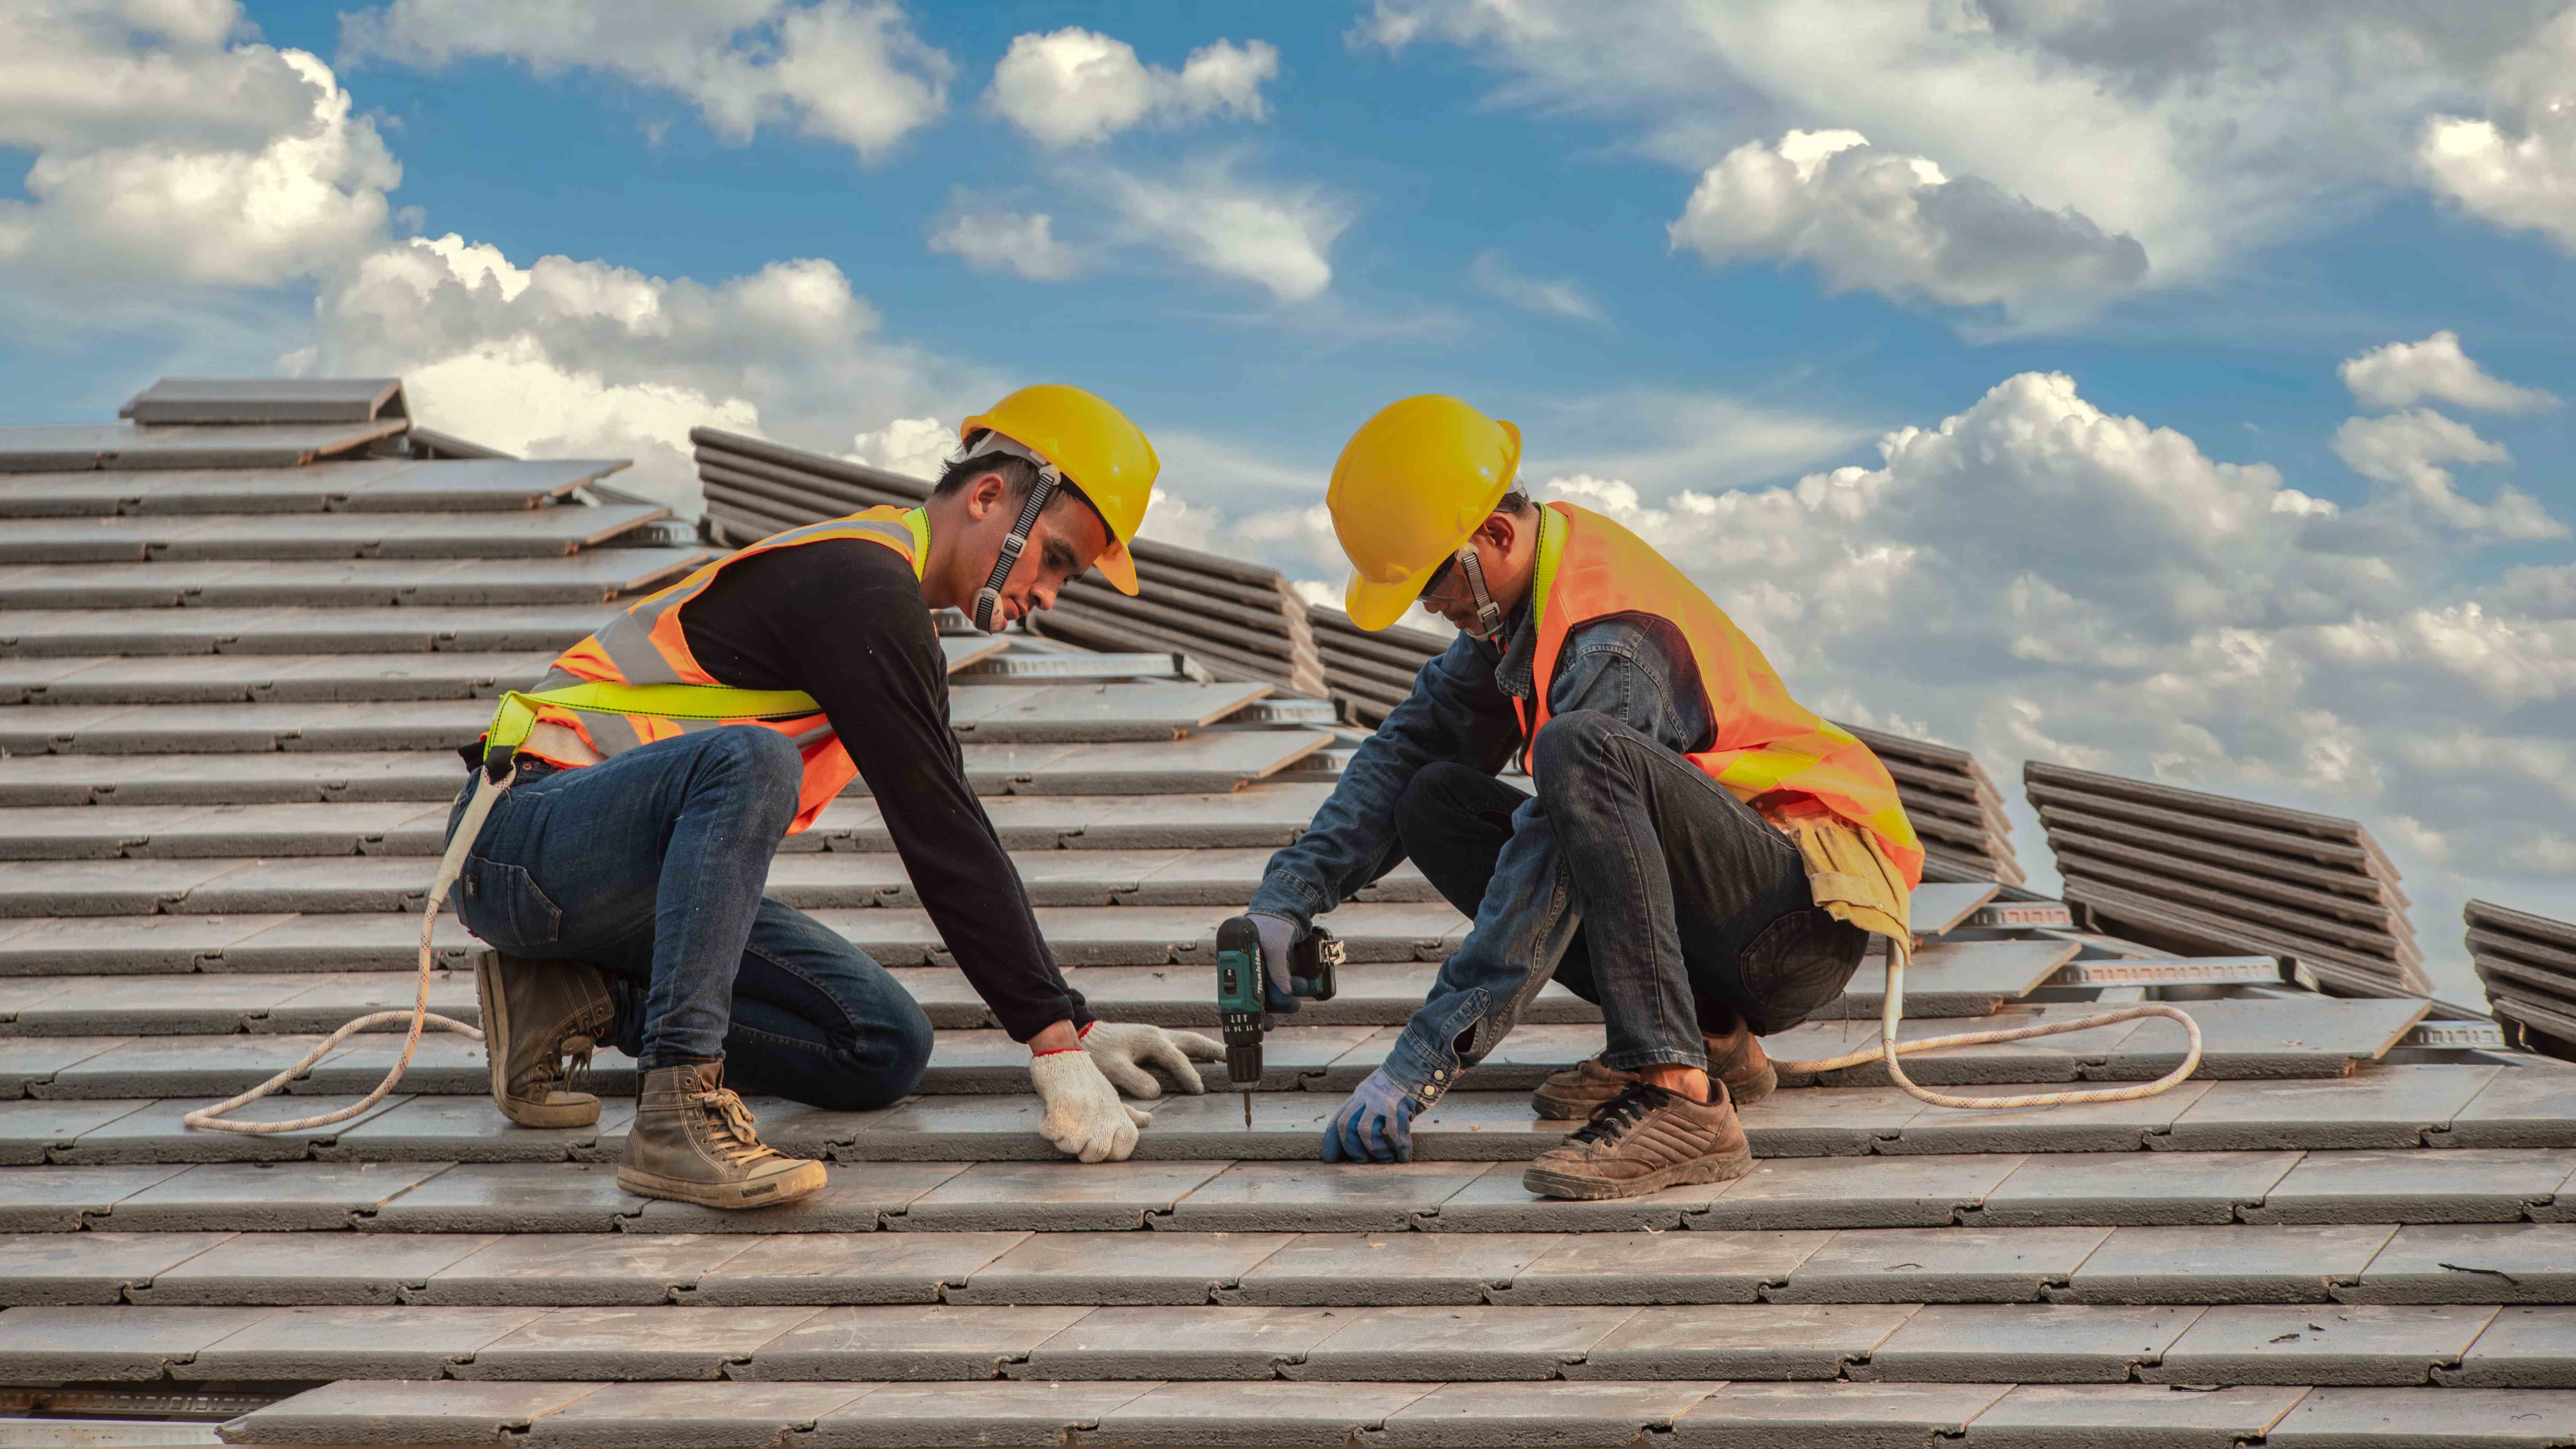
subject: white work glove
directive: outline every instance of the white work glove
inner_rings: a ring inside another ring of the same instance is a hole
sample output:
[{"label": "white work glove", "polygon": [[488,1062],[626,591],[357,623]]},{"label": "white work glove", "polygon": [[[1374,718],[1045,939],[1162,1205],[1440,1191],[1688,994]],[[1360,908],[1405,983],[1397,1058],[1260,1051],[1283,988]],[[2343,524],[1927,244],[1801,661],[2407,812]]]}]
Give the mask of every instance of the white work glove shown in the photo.
[{"label": "white work glove", "polygon": [[1123,1103],[1088,1051],[1058,1050],[1032,1056],[1030,1067],[1033,1084],[1044,1108],[1039,1132],[1057,1149],[1086,1163],[1126,1160],[1136,1148],[1138,1129],[1151,1123],[1151,1115]]},{"label": "white work glove", "polygon": [[1205,1036],[1141,1024],[1118,1024],[1094,1021],[1080,1036],[1102,1075],[1127,1094],[1152,1101],[1162,1095],[1162,1086],[1147,1066],[1163,1066],[1187,1094],[1203,1094],[1204,1082],[1191,1060],[1218,1061],[1225,1056],[1223,1045]]}]

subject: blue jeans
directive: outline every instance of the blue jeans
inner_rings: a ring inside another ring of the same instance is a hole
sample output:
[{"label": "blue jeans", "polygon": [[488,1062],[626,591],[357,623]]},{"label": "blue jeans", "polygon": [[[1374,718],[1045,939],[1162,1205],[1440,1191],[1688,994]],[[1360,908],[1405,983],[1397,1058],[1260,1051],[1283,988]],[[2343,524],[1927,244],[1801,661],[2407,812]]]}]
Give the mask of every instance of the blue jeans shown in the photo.
[{"label": "blue jeans", "polygon": [[[578,959],[603,968],[618,1006],[617,1045],[647,1070],[694,1061],[726,1060],[728,1084],[841,1110],[878,1108],[912,1091],[929,1061],[933,1029],[916,1001],[884,968],[828,927],[762,894],[772,858],[796,812],[803,765],[793,745],[771,729],[743,726],[698,731],[629,751],[584,769],[527,771],[499,800],[477,838],[448,904],[469,931],[505,953],[535,958]],[[465,806],[462,794],[448,824],[452,835]]]},{"label": "blue jeans", "polygon": [[[1561,941],[1552,976],[1604,1011],[1607,1065],[1628,1071],[1659,1062],[1705,1066],[1701,1040],[1747,1026],[1759,1036],[1786,1030],[1838,996],[1860,962],[1868,937],[1814,905],[1801,853],[1789,839],[1679,753],[1599,712],[1557,715],[1537,736],[1539,814],[1529,815],[1530,795],[1481,771],[1447,760],[1425,766],[1405,785],[1394,815],[1406,852],[1447,900],[1480,920],[1496,887],[1511,889],[1497,869],[1516,830],[1543,820],[1556,836],[1556,888],[1567,895],[1527,949],[1542,955]],[[1549,961],[1531,960],[1521,997],[1547,978]]]}]

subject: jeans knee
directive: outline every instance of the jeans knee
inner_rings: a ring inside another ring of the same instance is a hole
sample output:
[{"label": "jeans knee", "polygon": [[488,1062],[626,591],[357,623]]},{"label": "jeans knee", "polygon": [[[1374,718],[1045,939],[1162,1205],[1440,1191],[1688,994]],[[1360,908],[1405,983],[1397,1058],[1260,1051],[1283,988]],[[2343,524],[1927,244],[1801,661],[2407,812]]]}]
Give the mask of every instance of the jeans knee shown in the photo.
[{"label": "jeans knee", "polygon": [[897,1023],[891,1035],[890,1060],[883,1074],[887,1087],[886,1101],[909,1094],[919,1083],[931,1059],[935,1039],[932,1025],[927,1015],[917,1009]]},{"label": "jeans knee", "polygon": [[792,819],[803,788],[804,761],[795,744],[782,733],[760,726],[733,726],[714,732],[708,745],[713,765],[744,788],[750,801],[785,813],[781,822]]},{"label": "jeans knee", "polygon": [[1555,715],[1537,731],[1532,744],[1532,766],[1543,794],[1566,788],[1572,781],[1596,774],[1608,761],[1607,745],[1627,728],[1606,713],[1592,710],[1577,710]]},{"label": "jeans knee", "polygon": [[833,1069],[797,1086],[794,1095],[817,1106],[838,1111],[864,1111],[880,1109],[914,1092],[925,1073],[933,1050],[934,1034],[929,1018],[917,1009],[875,1025],[874,1042],[843,1042],[828,1053]]}]

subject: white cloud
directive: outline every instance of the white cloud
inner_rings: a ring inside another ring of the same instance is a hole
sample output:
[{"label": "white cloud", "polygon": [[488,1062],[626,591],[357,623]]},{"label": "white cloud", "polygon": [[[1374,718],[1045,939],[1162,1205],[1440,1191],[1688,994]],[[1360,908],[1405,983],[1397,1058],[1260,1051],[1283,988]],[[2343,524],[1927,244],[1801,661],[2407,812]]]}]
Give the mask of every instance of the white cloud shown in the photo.
[{"label": "white cloud", "polygon": [[85,4],[23,4],[0,10],[0,145],[34,150],[23,184],[29,200],[0,200],[0,264],[26,268],[52,291],[74,282],[108,295],[128,281],[265,286],[312,275],[363,250],[381,234],[401,172],[368,119],[355,117],[330,68],[304,52],[232,40],[243,24],[233,0],[103,0]]},{"label": "white cloud", "polygon": [[[2436,941],[2466,895],[2482,893],[2561,915],[2576,914],[2576,885],[2549,861],[2576,858],[2576,745],[2562,723],[2576,697],[2576,563],[2522,568],[2488,584],[2461,561],[2454,535],[2413,525],[2415,504],[2392,496],[2335,513],[2313,512],[2270,464],[2213,459],[2189,436],[2096,408],[2062,375],[2019,374],[1939,424],[1888,432],[1878,465],[1815,472],[1786,487],[1671,492],[1657,501],[1602,468],[1560,467],[1540,488],[1620,517],[1682,565],[1760,642],[1803,699],[1846,717],[1888,720],[1974,748],[2001,774],[2033,756],[2362,817],[2400,857],[2420,931]],[[2018,840],[2026,862],[2045,859],[2035,831]]]},{"label": "white cloud", "polygon": [[2568,537],[2568,527],[2548,516],[2536,499],[2507,485],[2499,488],[2492,504],[2480,505],[2458,495],[2448,463],[2509,464],[2509,450],[2478,435],[2470,426],[2428,409],[2414,409],[2389,415],[2348,419],[2337,429],[2332,445],[2338,457],[2363,476],[2404,488],[2439,519],[2455,527],[2518,541]]},{"label": "white cloud", "polygon": [[1488,250],[1478,254],[1471,266],[1470,277],[1479,289],[1514,306],[1540,314],[1599,324],[1607,320],[1599,303],[1589,292],[1571,280],[1552,280],[1526,275],[1514,268],[1497,252]]},{"label": "white cloud", "polygon": [[922,480],[937,480],[958,441],[954,428],[934,417],[894,418],[885,428],[855,434],[849,459]]},{"label": "white cloud", "polygon": [[[787,260],[711,285],[685,278],[662,279],[602,262],[547,256],[521,266],[493,247],[450,235],[387,245],[326,286],[317,304],[318,341],[308,366],[325,375],[401,375],[423,423],[511,451],[544,456],[632,456],[638,466],[619,485],[693,508],[697,491],[686,431],[699,423],[813,444],[817,435],[848,436],[852,417],[902,417],[959,389],[930,379],[941,367],[877,335],[878,317],[831,262]],[[917,441],[916,418],[853,440]]]},{"label": "white cloud", "polygon": [[2444,329],[2417,343],[2390,343],[2344,360],[2338,373],[2363,407],[2400,408],[2427,398],[2476,410],[2515,413],[2543,410],[2555,406],[2559,399],[2546,391],[2514,385],[2491,376],[2463,353],[2456,333]]},{"label": "white cloud", "polygon": [[1047,213],[969,212],[962,212],[929,239],[930,251],[957,255],[979,271],[1009,271],[1033,281],[1063,281],[1080,272],[1082,260],[1076,251],[1053,236],[1053,217]]},{"label": "white cloud", "polygon": [[1705,171],[1667,236],[1675,249],[1690,249],[1715,266],[1753,258],[1815,264],[1830,291],[1862,288],[1954,306],[1999,304],[2016,313],[2093,299],[2139,283],[2147,274],[2147,254],[2134,238],[2112,234],[2073,209],[2051,212],[1975,177],[1951,179],[1931,160],[1882,152],[1857,131],[1792,132],[1774,146],[1747,142]]},{"label": "white cloud", "polygon": [[2046,217],[2078,214],[2109,235],[2134,237],[2155,264],[2148,286],[2207,281],[2250,249],[2343,222],[2378,189],[2413,183],[2425,114],[2472,92],[2491,65],[2530,38],[2534,6],[2514,0],[2435,7],[2381,0],[2322,6],[2278,0],[2116,6],[2092,0],[1639,0],[1611,7],[1584,0],[1379,0],[1353,35],[1359,45],[1457,44],[1496,67],[1503,102],[1624,123],[1634,149],[1698,173],[1749,137],[1820,124],[1855,128],[1894,155],[1935,158],[1948,174],[1991,182],[2006,213],[2023,201]]},{"label": "white cloud", "polygon": [[2426,121],[2418,156],[2434,187],[2473,214],[2503,227],[2541,231],[2570,252],[2576,252],[2576,10],[2569,10],[2542,28],[2527,46],[2498,62],[2489,84],[2489,115],[2482,119],[2439,114]]},{"label": "white cloud", "polygon": [[[191,369],[221,374],[273,365],[296,374],[401,375],[423,423],[518,453],[635,458],[618,483],[693,508],[698,488],[685,434],[702,422],[827,450],[843,438],[901,465],[926,415],[953,415],[1000,392],[998,381],[882,335],[876,314],[830,261],[792,258],[718,281],[655,277],[598,260],[514,257],[455,235],[404,239],[391,231],[385,194],[400,174],[379,138],[320,60],[248,40],[232,0],[51,0],[0,6],[0,145],[34,149],[26,202],[0,202],[0,313],[51,306],[88,328],[143,319],[157,337],[188,336]],[[893,10],[748,0],[728,15],[639,7],[417,5],[378,17],[517,32],[536,56],[557,55],[533,37],[558,26],[560,47],[618,17],[632,45],[709,26],[722,37],[764,23],[751,57],[712,55],[710,65],[750,64],[787,91],[839,81],[799,67],[844,55],[852,25],[884,42]],[[809,123],[842,125],[819,100]]]},{"label": "white cloud", "polygon": [[383,9],[344,17],[344,43],[351,54],[432,69],[472,57],[516,60],[542,75],[573,69],[600,70],[676,95],[696,106],[711,129],[732,144],[744,144],[764,125],[791,125],[804,134],[844,144],[871,160],[943,112],[955,65],[945,53],[919,40],[894,0],[693,0],[648,4],[604,0],[395,0]]},{"label": "white cloud", "polygon": [[1192,52],[1179,72],[1145,65],[1128,42],[1075,26],[1045,34],[1027,33],[1015,37],[997,68],[985,100],[994,110],[1032,139],[1051,147],[1093,144],[1140,124],[1176,125],[1223,115],[1259,122],[1267,113],[1260,87],[1278,75],[1279,54],[1272,44],[1256,40],[1240,46],[1222,39]]},{"label": "white cloud", "polygon": [[1326,291],[1332,276],[1328,250],[1350,220],[1342,204],[1305,184],[1263,182],[1242,178],[1230,160],[1202,160],[1172,173],[1157,176],[1103,167],[1096,175],[1129,235],[1214,275],[1258,284],[1282,302],[1307,301]]}]

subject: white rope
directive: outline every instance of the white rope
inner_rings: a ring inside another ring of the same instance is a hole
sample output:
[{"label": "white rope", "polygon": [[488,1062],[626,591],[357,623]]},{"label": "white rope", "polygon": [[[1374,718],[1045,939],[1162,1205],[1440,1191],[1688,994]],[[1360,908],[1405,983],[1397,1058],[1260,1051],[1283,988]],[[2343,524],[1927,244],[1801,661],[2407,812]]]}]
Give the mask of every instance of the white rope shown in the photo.
[{"label": "white rope", "polygon": [[[1890,940],[1879,1042],[1874,1046],[1831,1058],[1797,1061],[1773,1060],[1775,1070],[1794,1075],[1819,1075],[1881,1058],[1895,1084],[1917,1099],[1936,1106],[1968,1110],[2001,1110],[2134,1100],[2165,1092],[2191,1076],[2202,1060],[2203,1038],[2196,1020],[2170,1004],[2144,1004],[2089,1016],[2017,1028],[1964,1033],[1898,1042],[1897,1033],[1902,1011],[1902,972],[1911,952],[1910,945]],[[2182,1023],[2189,1040],[2182,1064],[2157,1080],[2125,1087],[2039,1093],[1996,1098],[1955,1096],[1926,1089],[1907,1077],[1897,1059],[1902,1055],[1947,1047],[2000,1043],[2084,1030],[2152,1016],[2166,1017]]]},{"label": "white rope", "polygon": [[[225,1101],[183,1115],[184,1126],[259,1135],[278,1134],[308,1130],[344,1121],[370,1110],[394,1090],[414,1057],[425,1027],[433,1027],[482,1041],[485,1033],[471,1025],[426,1009],[434,965],[432,937],[439,907],[461,875],[463,863],[496,801],[515,779],[515,765],[496,782],[478,766],[469,803],[441,859],[436,878],[425,903],[420,938],[416,1000],[410,1009],[374,1012],[345,1023],[294,1064],[264,1082]],[[339,1109],[298,1119],[263,1122],[222,1120],[230,1113],[283,1089],[354,1035],[383,1024],[408,1019],[408,1033],[399,1056],[383,1080],[363,1100]]]}]

